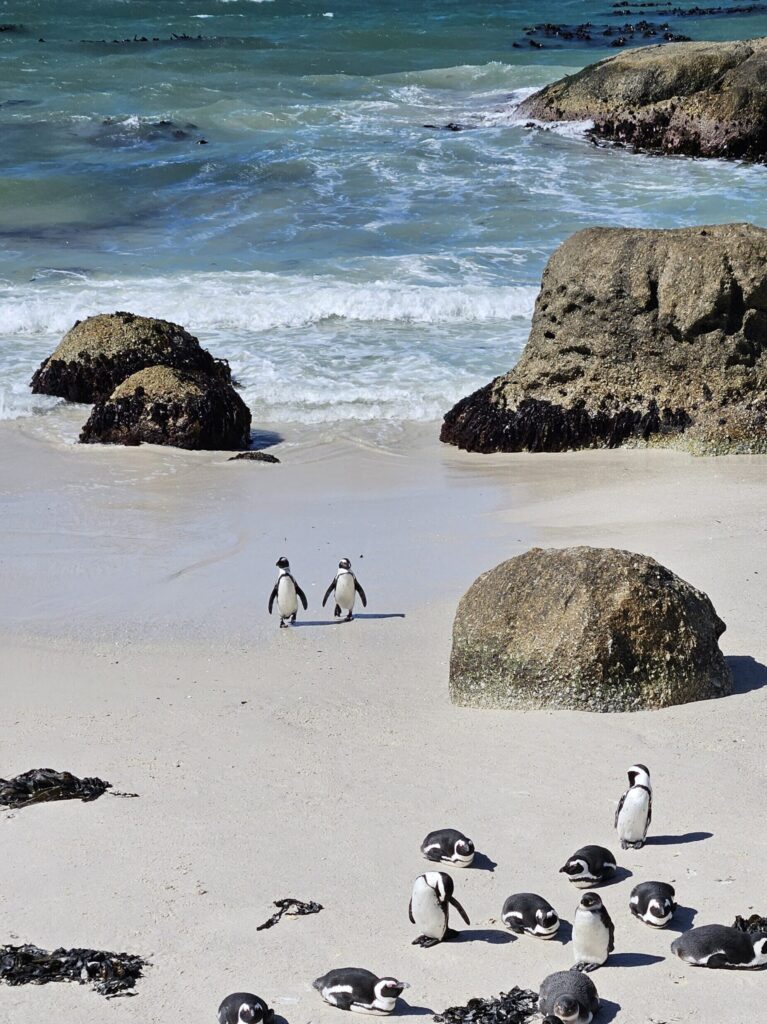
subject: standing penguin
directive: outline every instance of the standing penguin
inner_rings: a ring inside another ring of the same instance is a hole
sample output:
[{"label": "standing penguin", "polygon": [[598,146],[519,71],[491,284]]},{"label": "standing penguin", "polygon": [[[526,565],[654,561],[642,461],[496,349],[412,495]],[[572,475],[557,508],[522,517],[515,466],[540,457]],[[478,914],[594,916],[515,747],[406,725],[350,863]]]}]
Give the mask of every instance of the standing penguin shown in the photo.
[{"label": "standing penguin", "polygon": [[614,951],[614,925],[598,894],[590,892],[583,895],[575,914],[572,934],[575,962],[575,970],[590,972],[605,963],[610,952]]},{"label": "standing penguin", "polygon": [[421,933],[412,944],[428,948],[444,940],[453,938],[457,933],[448,927],[450,902],[456,907],[466,924],[470,924],[469,918],[461,905],[453,896],[454,887],[452,877],[444,872],[428,872],[415,879],[408,911],[410,921],[420,929]]},{"label": "standing penguin", "polygon": [[321,995],[325,1002],[340,1009],[375,1015],[388,1015],[394,1010],[397,999],[409,984],[390,977],[380,978],[368,970],[361,968],[339,968],[328,972],[314,981],[313,986]]},{"label": "standing penguin", "polygon": [[363,607],[367,606],[366,594],[351,570],[349,558],[342,558],[339,563],[336,575],[326,591],[322,603],[323,608],[332,592],[335,600],[334,617],[341,617],[342,610],[348,612],[344,621],[351,621],[353,617],[353,609],[357,594],[359,594]]},{"label": "standing penguin", "polygon": [[275,564],[280,571],[269,599],[268,608],[269,614],[272,614],[273,606],[276,599],[280,620],[280,628],[287,628],[288,622],[295,623],[299,598],[305,611],[308,606],[306,596],[292,575],[288,559],[282,555]]},{"label": "standing penguin", "polygon": [[615,825],[622,849],[632,848],[639,849],[643,847],[652,816],[652,790],[649,771],[643,764],[635,764],[628,770],[629,788],[622,796],[615,813]]},{"label": "standing penguin", "polygon": [[261,998],[251,993],[238,992],[227,996],[222,1002],[218,1010],[218,1018],[219,1024],[270,1024],[274,1017],[274,1013]]},{"label": "standing penguin", "polygon": [[599,1012],[600,1004],[596,986],[588,976],[571,970],[557,972],[545,978],[540,987],[539,994],[539,1011],[547,1020],[564,1022],[564,1024],[590,1024],[594,1016]]},{"label": "standing penguin", "polygon": [[577,850],[559,871],[568,875],[570,881],[578,888],[592,888],[604,883],[609,880],[615,875],[617,868],[614,856],[606,848],[595,845],[588,845]]}]

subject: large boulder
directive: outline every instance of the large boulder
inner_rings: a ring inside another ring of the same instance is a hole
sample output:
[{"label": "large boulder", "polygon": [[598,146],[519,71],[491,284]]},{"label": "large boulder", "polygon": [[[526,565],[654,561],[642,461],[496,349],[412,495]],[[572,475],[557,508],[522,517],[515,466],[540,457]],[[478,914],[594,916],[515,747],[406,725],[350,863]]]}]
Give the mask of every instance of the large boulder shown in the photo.
[{"label": "large boulder", "polygon": [[743,41],[675,43],[645,47],[625,52],[555,82],[524,100],[518,114],[543,121],[594,120],[593,134],[650,151],[698,156],[738,158],[759,161],[767,159],[767,38]]},{"label": "large boulder", "polygon": [[247,406],[229,383],[200,372],[191,372],[160,366],[140,370],[120,384],[108,398],[96,404],[80,435],[80,443],[105,443],[127,445],[149,443],[190,449],[227,450],[247,448],[250,437],[251,414]]},{"label": "large boulder", "polygon": [[33,392],[61,397],[75,402],[92,403],[108,397],[123,380],[147,366],[160,365],[186,370],[200,371],[228,382],[230,378],[229,366],[224,362],[217,360],[201,347],[198,340],[179,325],[163,320],[118,311],[112,314],[100,314],[75,323],[49,358],[44,361],[29,382]]},{"label": "large boulder", "polygon": [[534,549],[507,561],[478,577],[461,600],[454,621],[449,693],[453,704],[484,708],[529,709],[551,708],[612,712],[658,708],[730,694],[732,686],[731,676],[717,642],[725,627],[706,596],[649,557],[620,550],[578,547],[563,549]]},{"label": "large boulder", "polygon": [[594,228],[578,232],[556,250],[545,269],[526,348],[514,369],[458,403],[445,417],[441,440],[475,452],[556,451],[586,447],[608,447],[651,440],[703,453],[767,452],[767,230],[743,223],[709,227],[656,230]]}]

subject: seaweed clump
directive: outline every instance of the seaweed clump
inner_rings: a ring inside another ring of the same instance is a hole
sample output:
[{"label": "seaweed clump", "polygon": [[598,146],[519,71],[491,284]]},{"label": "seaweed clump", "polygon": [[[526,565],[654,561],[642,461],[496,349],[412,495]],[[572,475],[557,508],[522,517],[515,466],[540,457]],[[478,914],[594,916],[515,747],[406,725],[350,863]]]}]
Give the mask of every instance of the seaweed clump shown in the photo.
[{"label": "seaweed clump", "polygon": [[59,948],[51,952],[29,944],[19,946],[5,945],[0,947],[0,981],[10,986],[18,986],[26,984],[46,984],[52,982],[74,982],[85,985],[90,984],[96,992],[109,998],[127,994],[133,995],[132,990],[149,962],[136,955],[78,948],[70,949]]},{"label": "seaweed clump", "polygon": [[525,1024],[537,1011],[538,996],[535,992],[514,986],[508,993],[502,993],[496,998],[472,998],[463,1006],[449,1007],[432,1018],[438,1024]]},{"label": "seaweed clump", "polygon": [[738,915],[733,923],[733,927],[741,931],[751,933],[762,933],[767,934],[767,918],[757,914],[753,914],[747,918]]},{"label": "seaweed clump", "polygon": [[286,914],[292,917],[319,913],[324,907],[315,901],[303,902],[294,898],[286,898],[280,900],[274,901],[274,905],[279,909],[270,918],[261,925],[256,928],[256,930],[264,930],[272,927],[280,921],[282,916]]},{"label": "seaweed clump", "polygon": [[11,809],[19,809],[33,804],[51,801],[77,799],[86,802],[95,800],[112,788],[110,783],[97,777],[79,778],[68,772],[59,772],[48,768],[31,770],[8,780],[0,779],[0,806],[5,806]]}]

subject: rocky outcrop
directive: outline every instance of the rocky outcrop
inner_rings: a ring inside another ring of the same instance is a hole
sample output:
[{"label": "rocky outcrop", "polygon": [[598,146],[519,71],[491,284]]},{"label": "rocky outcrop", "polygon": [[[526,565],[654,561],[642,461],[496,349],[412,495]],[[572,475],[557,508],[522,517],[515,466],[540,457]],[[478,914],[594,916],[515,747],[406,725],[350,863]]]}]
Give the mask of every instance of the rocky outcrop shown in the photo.
[{"label": "rocky outcrop", "polygon": [[593,135],[651,151],[709,157],[722,157],[762,161],[767,160],[767,38],[743,41],[673,43],[623,52],[552,84],[529,97],[520,106],[518,115],[545,121],[594,120]]},{"label": "rocky outcrop", "polygon": [[201,372],[192,372],[161,366],[154,366],[135,373],[117,387],[108,398],[97,402],[80,436],[81,443],[104,443],[130,445],[145,443],[174,446],[187,449],[226,450],[247,448],[250,437],[251,414],[247,406],[228,382]]},{"label": "rocky outcrop", "polygon": [[164,320],[139,316],[126,312],[116,312],[112,314],[100,314],[76,323],[35,373],[30,384],[33,393],[57,396],[76,402],[91,403],[107,398],[122,381],[146,367],[160,365],[190,371],[200,371],[226,382],[231,379],[227,363],[214,358],[200,346],[199,341],[180,326]]},{"label": "rocky outcrop", "polygon": [[588,229],[571,237],[553,254],[543,276],[528,342],[517,366],[459,403],[445,417],[440,438],[463,449],[480,452],[551,451],[654,441],[704,453],[767,452],[767,231],[745,223],[710,227],[666,230]]},{"label": "rocky outcrop", "polygon": [[612,549],[579,547],[562,549],[533,549],[479,576],[461,600],[455,617],[450,668],[450,697],[454,704],[485,708],[529,709],[552,708],[611,712],[658,708],[726,695],[732,691],[731,676],[717,642],[725,627],[707,597],[648,556]]}]

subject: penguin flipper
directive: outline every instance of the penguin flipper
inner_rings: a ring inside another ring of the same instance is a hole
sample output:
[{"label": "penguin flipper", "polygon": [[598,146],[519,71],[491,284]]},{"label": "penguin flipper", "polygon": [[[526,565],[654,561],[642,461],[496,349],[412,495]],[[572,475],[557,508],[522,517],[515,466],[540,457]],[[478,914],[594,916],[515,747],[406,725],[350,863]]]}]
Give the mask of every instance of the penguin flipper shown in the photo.
[{"label": "penguin flipper", "polygon": [[322,601],[322,607],[324,608],[329,597],[333,591],[335,587],[335,577],[329,586],[326,591]]},{"label": "penguin flipper", "polygon": [[270,595],[268,606],[268,613],[272,614],[273,607],[277,594],[278,588],[276,583]]},{"label": "penguin flipper", "polygon": [[645,831],[645,838],[652,819],[652,792],[649,795],[647,821]]},{"label": "penguin flipper", "polygon": [[609,935],[608,950],[608,954],[613,952],[615,948],[614,935],[615,937],[615,930],[613,921],[608,917],[608,929]]},{"label": "penguin flipper", "polygon": [[466,912],[462,906],[454,896],[450,896],[449,902],[456,908],[467,925],[471,923],[468,917]]},{"label": "penguin flipper", "polygon": [[412,898],[410,899],[408,910],[408,915],[409,919],[412,924],[415,924],[415,922],[412,911]]},{"label": "penguin flipper", "polygon": [[298,584],[294,580],[294,584],[297,596],[300,599],[304,609],[306,611],[308,607],[307,599],[305,594]]},{"label": "penguin flipper", "polygon": [[618,825],[619,817],[625,801],[626,797],[626,792],[621,797],[616,809],[614,821],[614,826],[617,830]]},{"label": "penguin flipper", "polygon": [[367,607],[367,602],[365,593],[362,587],[359,582],[355,576],[355,591],[359,594],[363,607]]}]

